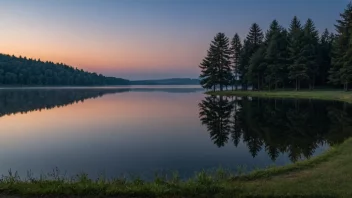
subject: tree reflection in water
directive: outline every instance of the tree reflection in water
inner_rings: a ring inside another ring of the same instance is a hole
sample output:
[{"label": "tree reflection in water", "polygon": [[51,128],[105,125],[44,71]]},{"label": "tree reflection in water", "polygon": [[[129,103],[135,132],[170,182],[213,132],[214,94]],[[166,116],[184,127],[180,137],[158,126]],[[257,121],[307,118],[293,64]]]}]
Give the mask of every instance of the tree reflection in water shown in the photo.
[{"label": "tree reflection in water", "polygon": [[352,110],[351,106],[341,102],[315,100],[289,99],[252,98],[245,97],[206,96],[199,104],[199,114],[202,124],[206,126],[212,140],[219,147],[223,146],[231,140],[236,148],[241,141],[247,146],[249,151],[253,157],[257,156],[258,152],[264,149],[274,162],[281,153],[287,153],[291,161],[295,162],[300,159],[311,157],[319,146],[326,144],[331,145],[342,143],[346,139],[352,135],[352,118],[351,120]]}]

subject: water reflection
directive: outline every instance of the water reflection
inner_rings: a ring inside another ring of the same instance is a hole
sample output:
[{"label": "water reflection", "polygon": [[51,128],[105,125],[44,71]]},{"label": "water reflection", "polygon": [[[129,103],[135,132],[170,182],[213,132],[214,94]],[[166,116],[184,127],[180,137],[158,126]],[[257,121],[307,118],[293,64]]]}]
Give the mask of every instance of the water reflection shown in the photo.
[{"label": "water reflection", "polygon": [[209,131],[211,138],[218,147],[224,146],[227,142],[229,138],[229,134],[232,132],[231,119],[231,113],[233,105],[228,99],[221,96],[218,97],[214,96],[209,96],[204,99],[199,105],[200,109],[200,116],[202,124],[207,126],[207,130]]},{"label": "water reflection", "polygon": [[200,111],[199,116],[203,125],[206,125],[211,138],[217,147],[222,147],[231,140],[235,147],[242,141],[247,147],[252,156],[256,157],[259,151],[264,150],[269,155],[272,161],[276,160],[280,153],[287,153],[291,161],[296,161],[300,159],[311,157],[318,147],[326,144],[331,145],[340,143],[352,135],[351,118],[352,108],[348,105],[340,102],[290,99],[279,99],[257,98],[239,97],[207,96],[199,105]]},{"label": "water reflection", "polygon": [[338,102],[300,100],[273,100],[267,99],[206,96],[202,94],[203,90],[198,88],[138,87],[126,87],[51,89],[0,89],[0,174],[6,174],[9,169],[16,170],[24,177],[29,169],[34,173],[49,172],[56,167],[72,176],[82,171],[94,177],[104,171],[107,177],[117,177],[123,174],[133,174],[140,175],[145,179],[152,178],[156,171],[178,171],[182,178],[193,176],[195,171],[213,169],[220,166],[231,170],[244,165],[250,170],[256,167],[264,167],[274,164],[279,166],[287,164],[300,158],[320,154],[330,145],[339,143],[351,135],[351,109],[349,105]]},{"label": "water reflection", "polygon": [[87,99],[93,98],[97,98],[107,94],[121,93],[129,91],[131,89],[33,89],[11,89],[7,90],[0,90],[0,117],[5,115],[9,115],[19,113],[26,113],[39,110],[48,109],[65,106],[76,103],[81,102]]},{"label": "water reflection", "polygon": [[133,91],[134,92],[156,92],[179,93],[190,93],[202,91],[202,88],[166,88],[162,87],[158,88],[136,88],[132,87],[124,88],[105,88],[100,88],[44,88],[16,89],[6,89],[0,90],[0,117],[5,115],[9,115],[19,113],[28,113],[28,112],[65,106],[80,102],[83,102],[87,99],[92,99],[102,97],[103,95],[120,93]]}]

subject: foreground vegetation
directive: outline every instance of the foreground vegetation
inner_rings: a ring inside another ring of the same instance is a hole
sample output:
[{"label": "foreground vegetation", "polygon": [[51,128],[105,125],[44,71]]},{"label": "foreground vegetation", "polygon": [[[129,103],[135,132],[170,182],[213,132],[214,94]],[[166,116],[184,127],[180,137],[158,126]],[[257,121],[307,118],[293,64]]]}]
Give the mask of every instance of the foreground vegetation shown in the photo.
[{"label": "foreground vegetation", "polygon": [[214,175],[204,172],[197,173],[194,177],[186,181],[181,181],[177,174],[168,178],[166,177],[156,176],[153,182],[145,182],[138,178],[130,180],[123,179],[107,180],[102,177],[96,180],[89,179],[87,175],[83,174],[71,179],[61,176],[59,171],[55,171],[47,176],[42,176],[37,179],[31,177],[30,173],[25,180],[21,180],[15,173],[9,172],[9,176],[3,176],[0,182],[0,189],[1,195],[41,196],[51,197],[58,196],[110,196],[133,197],[226,197],[275,196],[280,197],[285,196],[298,197],[296,196],[323,197],[348,197],[352,195],[352,155],[350,151],[352,148],[352,139],[349,139],[339,146],[333,147],[325,153],[309,160],[282,167],[274,167],[263,170],[258,170],[246,175],[228,173],[222,170],[217,171]]},{"label": "foreground vegetation", "polygon": [[[276,168],[269,170],[255,172],[234,182],[233,185],[241,185],[243,192],[256,195],[298,195],[302,196],[305,195],[309,197],[313,196],[326,197],[350,197],[352,194],[352,157],[351,153],[352,147],[352,139],[350,139],[341,145],[331,149],[330,151],[312,160],[280,168]],[[242,180],[248,178],[247,182]],[[277,177],[273,175],[278,174]]]}]

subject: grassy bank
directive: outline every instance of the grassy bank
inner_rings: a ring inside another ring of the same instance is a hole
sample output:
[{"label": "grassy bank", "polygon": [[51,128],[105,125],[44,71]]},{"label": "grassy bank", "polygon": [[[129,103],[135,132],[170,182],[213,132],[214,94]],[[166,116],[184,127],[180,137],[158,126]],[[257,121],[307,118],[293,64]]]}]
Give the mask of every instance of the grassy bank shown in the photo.
[{"label": "grassy bank", "polygon": [[348,102],[352,102],[352,92],[336,91],[332,91],[328,90],[324,91],[323,90],[315,91],[244,91],[238,90],[240,91],[223,91],[207,92],[207,94],[213,95],[234,96],[243,96],[264,97],[289,98],[313,99],[330,100],[335,100]]},{"label": "grassy bank", "polygon": [[137,178],[128,181],[124,179],[106,180],[103,178],[95,180],[91,180],[86,175],[82,174],[72,179],[68,179],[54,173],[49,177],[43,177],[36,179],[29,177],[24,180],[20,179],[16,174],[12,173],[2,178],[0,182],[0,193],[4,196],[12,195],[34,197],[80,196],[105,197],[256,197],[260,196],[277,197],[288,196],[295,197],[299,196],[316,197],[352,197],[352,138],[345,141],[343,144],[333,147],[323,154],[312,159],[281,167],[274,167],[264,170],[258,170],[246,175],[232,175],[221,170],[214,174],[208,174],[204,172],[197,173],[194,177],[186,181],[181,181],[176,174],[168,178],[162,177],[156,177],[154,181],[150,182],[145,182]]},{"label": "grassy bank", "polygon": [[246,181],[240,180],[233,183],[235,185],[242,185],[243,192],[258,195],[303,195],[309,197],[309,196],[336,197],[352,197],[352,138],[343,143],[343,144],[333,148],[321,156],[319,156],[315,159],[304,162],[270,170],[255,172],[242,178],[250,178]]}]

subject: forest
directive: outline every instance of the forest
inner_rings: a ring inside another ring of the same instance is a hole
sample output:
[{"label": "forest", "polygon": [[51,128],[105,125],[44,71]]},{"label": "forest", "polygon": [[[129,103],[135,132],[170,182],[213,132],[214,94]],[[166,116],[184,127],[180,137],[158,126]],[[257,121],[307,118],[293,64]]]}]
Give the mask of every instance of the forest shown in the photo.
[{"label": "forest", "polygon": [[336,22],[335,27],[335,32],[330,32],[326,29],[320,34],[316,28],[313,20],[309,19],[302,24],[298,17],[294,16],[290,23],[288,30],[279,24],[278,20],[273,20],[265,34],[257,23],[253,23],[250,28],[246,38],[242,41],[239,35],[236,32],[231,40],[224,34],[220,32],[216,35],[211,43],[206,56],[202,61],[199,66],[201,68],[200,83],[204,88],[213,90],[215,91],[218,87],[221,91],[226,88],[246,90],[250,88],[254,90],[267,90],[293,88],[296,90],[304,89],[308,89],[312,90],[317,87],[327,87],[339,89],[343,87],[345,91],[349,91],[349,84],[352,83],[352,4],[349,3]]},{"label": "forest", "polygon": [[24,57],[19,57],[1,54],[0,55],[0,85],[9,85],[14,86],[18,85],[33,86],[70,86],[74,85],[78,86],[93,85],[124,85],[129,84],[129,81],[121,78],[109,77],[104,76],[100,74],[87,72],[81,69],[74,68],[70,66],[66,65],[62,63],[44,62],[39,59],[38,60]]}]

